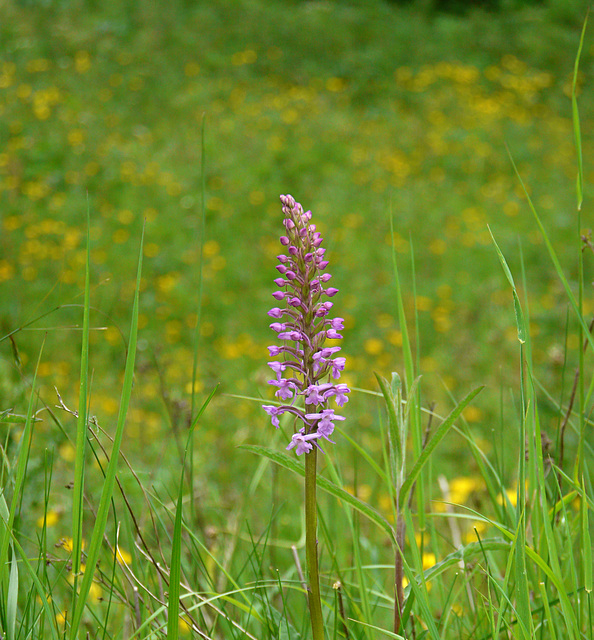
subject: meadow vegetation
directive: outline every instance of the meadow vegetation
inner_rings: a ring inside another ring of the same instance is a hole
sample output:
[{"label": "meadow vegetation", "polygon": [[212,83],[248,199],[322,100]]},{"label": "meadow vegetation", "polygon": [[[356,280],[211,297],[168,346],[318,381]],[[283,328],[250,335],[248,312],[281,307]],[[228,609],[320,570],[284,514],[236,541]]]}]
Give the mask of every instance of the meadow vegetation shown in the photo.
[{"label": "meadow vegetation", "polygon": [[289,192],[313,211],[332,265],[336,313],[345,318],[343,380],[352,390],[334,446],[319,460],[319,528],[322,599],[327,638],[393,638],[397,514],[406,521],[401,635],[407,638],[592,638],[592,394],[593,242],[590,227],[594,110],[593,41],[588,27],[576,68],[584,15],[554,2],[498,12],[428,13],[380,0],[354,2],[178,1],[158,2],[6,2],[0,8],[0,517],[0,628],[5,638],[311,638],[300,564],[304,563],[303,460],[283,451],[294,429],[289,419],[276,432],[260,405],[272,400],[267,363],[272,282],[282,219],[278,195]]}]

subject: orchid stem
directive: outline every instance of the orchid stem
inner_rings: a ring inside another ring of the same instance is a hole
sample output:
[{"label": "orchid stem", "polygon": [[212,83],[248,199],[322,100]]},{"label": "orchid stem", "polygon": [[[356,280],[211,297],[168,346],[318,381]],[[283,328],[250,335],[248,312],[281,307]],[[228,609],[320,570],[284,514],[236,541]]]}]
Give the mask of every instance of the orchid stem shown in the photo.
[{"label": "orchid stem", "polygon": [[315,446],[305,457],[305,507],[306,529],[306,559],[308,574],[308,602],[312,627],[312,640],[324,640],[324,626],[321,606],[317,546],[317,503],[316,499],[317,463],[317,450]]}]

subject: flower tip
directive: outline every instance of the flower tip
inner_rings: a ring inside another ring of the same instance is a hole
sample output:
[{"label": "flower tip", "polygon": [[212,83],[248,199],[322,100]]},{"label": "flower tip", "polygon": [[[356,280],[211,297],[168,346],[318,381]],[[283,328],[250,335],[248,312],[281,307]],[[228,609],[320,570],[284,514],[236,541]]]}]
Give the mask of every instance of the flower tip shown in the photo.
[{"label": "flower tip", "polygon": [[285,195],[280,195],[280,199],[282,204],[290,208],[294,208],[296,204],[296,202],[294,198],[289,194]]}]

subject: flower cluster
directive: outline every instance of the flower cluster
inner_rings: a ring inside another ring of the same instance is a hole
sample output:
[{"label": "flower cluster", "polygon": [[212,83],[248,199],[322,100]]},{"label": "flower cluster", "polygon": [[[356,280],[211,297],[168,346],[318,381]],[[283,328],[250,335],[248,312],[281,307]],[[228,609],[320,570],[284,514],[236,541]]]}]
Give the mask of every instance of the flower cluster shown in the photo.
[{"label": "flower cluster", "polygon": [[[341,408],[348,400],[349,387],[336,383],[344,369],[345,357],[335,357],[340,350],[338,346],[324,347],[326,338],[334,340],[342,338],[343,318],[328,318],[333,302],[329,301],[339,290],[326,286],[332,275],[324,272],[329,262],[324,258],[325,250],[321,245],[323,240],[315,225],[310,223],[311,211],[304,212],[302,206],[289,195],[282,195],[281,199],[286,234],[279,239],[287,254],[278,256],[279,264],[276,268],[280,275],[274,282],[280,288],[272,294],[277,301],[286,303],[284,308],[274,307],[267,314],[276,320],[270,326],[277,334],[282,344],[268,347],[271,357],[282,356],[283,360],[268,362],[275,376],[269,383],[277,388],[275,394],[285,405],[263,405],[264,410],[271,416],[272,424],[278,428],[280,416],[286,412],[294,415],[304,424],[293,436],[287,449],[295,448],[298,455],[311,451],[321,437],[333,443],[330,437],[334,429],[334,421],[345,419],[328,406],[330,399]],[[296,400],[301,397],[305,408],[296,407]]]}]

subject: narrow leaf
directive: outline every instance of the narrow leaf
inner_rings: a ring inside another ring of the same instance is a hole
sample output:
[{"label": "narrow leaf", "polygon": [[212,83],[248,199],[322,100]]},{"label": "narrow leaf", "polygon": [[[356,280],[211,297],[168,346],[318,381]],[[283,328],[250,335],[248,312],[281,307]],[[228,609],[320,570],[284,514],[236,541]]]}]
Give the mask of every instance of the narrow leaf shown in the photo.
[{"label": "narrow leaf", "polygon": [[578,168],[578,172],[576,181],[577,201],[577,210],[581,210],[583,198],[583,164],[580,121],[577,100],[577,84],[579,67],[579,63],[582,51],[588,18],[586,14],[581,34],[580,41],[576,58],[574,65],[574,69],[572,87],[572,116]]},{"label": "narrow leaf", "polygon": [[400,504],[405,504],[409,492],[422,469],[437,446],[444,438],[464,409],[478,394],[484,387],[482,386],[470,392],[453,410],[438,428],[433,436],[423,450],[401,488],[400,493]]},{"label": "narrow leaf", "polygon": [[[36,386],[37,372],[42,355],[45,339],[40,350],[40,351],[31,386],[31,392],[28,405],[27,416],[20,440],[18,457],[16,465],[16,473],[13,492],[10,509],[6,522],[6,532],[0,536],[0,559],[4,559],[8,557],[8,549],[10,537],[13,533],[13,525],[19,503],[21,499],[21,494],[25,480],[30,448],[33,432],[33,423],[34,405],[36,397]],[[7,588],[8,582],[7,568],[0,563],[0,580],[2,588]]]},{"label": "narrow leaf", "polygon": [[518,339],[521,344],[526,343],[526,334],[525,323],[521,306],[514,280],[506,260],[497,243],[489,226],[488,229],[503,269],[507,279],[512,288],[514,307],[516,322]]},{"label": "narrow leaf", "polygon": [[576,317],[584,332],[584,337],[594,351],[594,337],[590,331],[580,311],[579,307],[566,276],[563,272],[561,264],[548,235],[540,217],[530,197],[511,154],[509,154],[511,162],[529,205],[543,238],[550,257],[558,276],[561,281],[572,308],[576,315]]},{"label": "narrow leaf", "polygon": [[367,628],[371,629],[375,631],[379,631],[382,635],[388,638],[391,638],[395,640],[406,640],[404,637],[391,631],[382,628],[371,624],[366,623],[360,620],[357,620],[352,618],[348,618],[348,620]]},{"label": "narrow leaf", "polygon": [[143,230],[139,255],[136,286],[133,305],[130,336],[126,361],[123,386],[116,428],[111,455],[106,471],[95,522],[88,550],[86,567],[72,619],[70,634],[71,640],[76,640],[86,600],[88,596],[99,557],[103,537],[106,527],[110,503],[114,488],[118,462],[126,418],[132,392],[138,330],[139,296],[142,267],[142,251],[144,234]]},{"label": "narrow leaf", "polygon": [[587,593],[591,593],[593,588],[592,546],[589,524],[588,507],[587,500],[585,499],[586,491],[585,479],[582,476],[582,493],[581,504],[582,544],[583,556],[584,578],[584,587]]},{"label": "narrow leaf", "polygon": [[191,452],[194,430],[200,417],[210,402],[216,391],[218,385],[212,391],[202,406],[192,424],[187,439],[181,471],[175,517],[170,565],[170,574],[168,604],[167,640],[177,640],[179,632],[180,589],[181,577],[181,557],[183,498],[184,472],[188,456]]},{"label": "narrow leaf", "polygon": [[7,596],[6,613],[7,638],[16,638],[16,625],[17,611],[18,595],[19,579],[18,564],[13,545],[11,545],[12,551],[10,574]]},{"label": "narrow leaf", "polygon": [[[354,509],[360,512],[371,521],[384,530],[393,542],[395,542],[395,532],[391,524],[382,516],[370,506],[322,476],[318,476],[317,481],[318,487],[342,501],[347,503]],[[241,448],[265,457],[282,467],[299,475],[305,478],[305,471],[303,466],[299,464],[296,460],[270,449],[254,445],[241,445]]]},{"label": "narrow leaf", "polygon": [[90,298],[90,215],[87,208],[86,260],[85,265],[85,281],[83,311],[83,322],[81,356],[76,442],[74,481],[72,497],[72,570],[74,577],[73,600],[73,609],[76,609],[76,601],[78,593],[77,583],[81,568],[83,516],[84,492],[85,458],[87,438],[87,413],[88,391],[89,359]]}]

